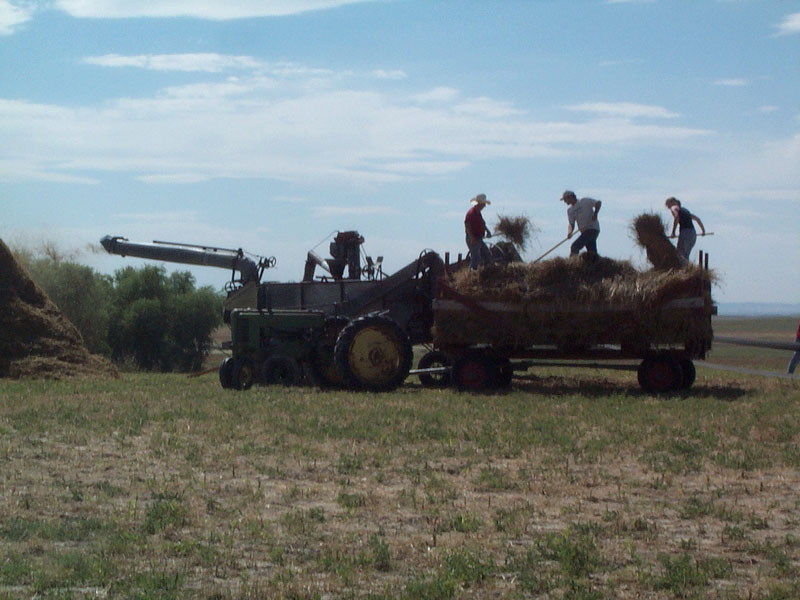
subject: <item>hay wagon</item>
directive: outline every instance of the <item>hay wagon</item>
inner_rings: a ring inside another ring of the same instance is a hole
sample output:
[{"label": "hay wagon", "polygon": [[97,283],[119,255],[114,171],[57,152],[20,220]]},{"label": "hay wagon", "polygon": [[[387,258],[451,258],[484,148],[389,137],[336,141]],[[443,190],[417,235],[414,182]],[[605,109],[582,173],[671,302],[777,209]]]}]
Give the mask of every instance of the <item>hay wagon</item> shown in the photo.
[{"label": "hay wagon", "polygon": [[[680,274],[682,284],[646,287],[640,279],[630,285],[637,293],[618,293],[612,298],[567,298],[542,300],[542,295],[495,300],[459,292],[446,282],[440,282],[434,306],[434,348],[422,357],[416,371],[423,385],[434,386],[454,385],[463,390],[476,390],[509,386],[515,370],[527,370],[538,360],[568,360],[577,367],[580,361],[639,361],[628,368],[636,368],[640,385],[645,391],[657,393],[688,389],[695,379],[694,359],[703,358],[710,349],[712,340],[711,316],[717,313],[710,294],[711,286],[707,267],[692,268],[689,275]],[[669,277],[663,274],[660,279],[668,281]]]}]

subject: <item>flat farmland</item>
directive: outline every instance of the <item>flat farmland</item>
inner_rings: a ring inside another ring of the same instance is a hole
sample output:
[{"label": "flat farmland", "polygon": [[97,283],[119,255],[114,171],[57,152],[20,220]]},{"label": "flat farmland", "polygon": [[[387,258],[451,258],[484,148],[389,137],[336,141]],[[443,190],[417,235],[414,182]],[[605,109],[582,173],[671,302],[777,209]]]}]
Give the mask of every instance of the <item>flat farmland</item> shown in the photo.
[{"label": "flat farmland", "polygon": [[[794,343],[800,316],[792,317],[716,317],[713,321],[714,335],[736,337],[767,342]],[[747,346],[740,346],[720,342],[714,344],[707,361],[721,364],[773,371],[785,373],[792,352]]]},{"label": "flat farmland", "polygon": [[[645,395],[632,371],[539,367],[518,374],[507,393],[471,394],[422,388],[413,377],[398,391],[382,394],[262,386],[245,392],[222,390],[213,372],[199,377],[129,373],[116,380],[79,379],[61,382],[0,380],[0,598],[515,598],[800,598],[800,382],[796,379],[761,377],[699,368],[697,382],[689,392],[667,396]],[[784,327],[768,319],[760,324],[715,323],[715,332],[748,337]],[[756,367],[783,371],[790,354],[779,352]],[[720,343],[708,360],[737,362]],[[782,340],[792,341],[796,323],[787,320]]]}]

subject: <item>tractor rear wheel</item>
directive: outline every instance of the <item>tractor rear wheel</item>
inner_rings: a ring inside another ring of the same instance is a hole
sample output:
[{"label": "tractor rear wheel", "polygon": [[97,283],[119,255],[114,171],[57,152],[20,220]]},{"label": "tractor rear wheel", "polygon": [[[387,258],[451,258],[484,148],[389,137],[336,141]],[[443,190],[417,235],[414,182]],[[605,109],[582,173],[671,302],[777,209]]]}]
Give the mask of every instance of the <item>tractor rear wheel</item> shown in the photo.
[{"label": "tractor rear wheel", "polygon": [[252,361],[246,358],[238,358],[234,360],[231,379],[232,387],[239,390],[247,390],[256,382],[256,374]]},{"label": "tractor rear wheel", "polygon": [[[452,360],[448,355],[440,351],[434,350],[427,353],[420,358],[417,368],[420,369],[443,368],[448,368],[452,367]],[[439,388],[447,388],[451,383],[452,380],[451,371],[439,373],[420,373],[419,378],[422,385],[426,387]]]},{"label": "tractor rear wheel", "polygon": [[401,385],[407,376],[413,360],[413,351],[411,343],[404,331],[393,320],[380,316],[365,316],[352,322],[341,331],[335,346],[334,357],[337,369],[347,385],[355,389],[364,389],[372,391],[390,391]]}]

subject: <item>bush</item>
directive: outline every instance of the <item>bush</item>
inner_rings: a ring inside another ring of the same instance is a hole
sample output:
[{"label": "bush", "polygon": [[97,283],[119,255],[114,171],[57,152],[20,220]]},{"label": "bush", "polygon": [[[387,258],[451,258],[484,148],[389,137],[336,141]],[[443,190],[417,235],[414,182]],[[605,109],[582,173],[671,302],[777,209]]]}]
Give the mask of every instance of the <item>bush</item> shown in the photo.
[{"label": "bush", "polygon": [[128,267],[114,272],[114,295],[109,332],[112,358],[119,361],[132,360],[140,369],[169,371],[177,369],[182,371],[199,370],[210,345],[212,331],[221,323],[222,297],[207,286],[196,291],[193,276],[187,272],[174,273],[167,277],[164,267],[146,266],[139,269]]},{"label": "bush", "polygon": [[96,272],[90,267],[69,261],[61,261],[50,258],[34,258],[28,253],[15,252],[15,258],[27,268],[33,279],[44,291],[62,312],[76,327],[81,334],[88,350],[95,354],[109,354],[110,350],[107,340],[109,314],[108,309],[112,289],[111,278]]},{"label": "bush", "polygon": [[222,295],[207,286],[196,290],[194,277],[188,272],[177,272],[167,275],[164,267],[148,265],[140,268],[126,267],[116,271],[113,277],[98,273],[88,266],[78,264],[49,245],[36,254],[28,250],[14,249],[15,259],[29,271],[33,279],[80,332],[89,352],[110,355],[116,362],[129,362],[142,369],[167,371],[176,370],[186,371],[199,370],[210,346],[211,334],[221,323]]}]

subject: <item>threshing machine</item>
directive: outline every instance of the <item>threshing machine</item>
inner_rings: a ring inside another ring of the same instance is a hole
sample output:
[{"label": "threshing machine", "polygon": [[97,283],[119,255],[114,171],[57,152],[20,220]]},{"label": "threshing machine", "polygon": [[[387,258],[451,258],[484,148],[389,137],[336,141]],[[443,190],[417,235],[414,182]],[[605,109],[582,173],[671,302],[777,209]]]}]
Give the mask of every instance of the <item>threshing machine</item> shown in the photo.
[{"label": "threshing machine", "polygon": [[[358,389],[385,390],[401,385],[411,367],[413,344],[430,342],[436,281],[444,273],[444,263],[437,253],[425,249],[415,260],[391,275],[384,275],[381,256],[374,260],[362,253],[363,237],[356,231],[337,232],[330,246],[331,258],[323,259],[312,251],[308,253],[302,282],[260,282],[264,270],[275,265],[275,258],[248,258],[242,250],[163,242],[133,243],[122,237],[105,236],[100,242],[108,252],[119,255],[231,269],[233,278],[226,287],[228,295],[224,303],[225,321],[230,324],[232,356],[224,360],[219,371],[221,386],[245,390],[255,383],[298,383],[307,375],[321,385],[344,385]],[[316,277],[318,267],[324,274]]]}]

